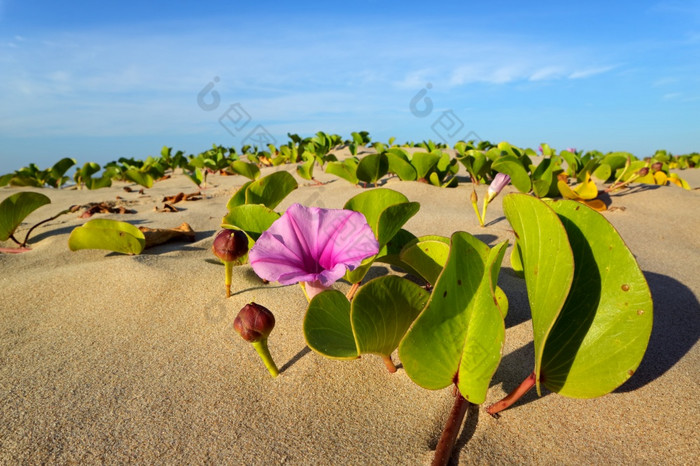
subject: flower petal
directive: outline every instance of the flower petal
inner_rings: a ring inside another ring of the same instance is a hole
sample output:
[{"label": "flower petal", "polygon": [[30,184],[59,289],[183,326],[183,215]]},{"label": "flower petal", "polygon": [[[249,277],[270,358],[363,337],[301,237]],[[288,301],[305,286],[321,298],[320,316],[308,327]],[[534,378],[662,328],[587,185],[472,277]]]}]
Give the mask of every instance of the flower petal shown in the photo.
[{"label": "flower petal", "polygon": [[261,278],[286,284],[319,280],[325,286],[329,286],[344,275],[345,271],[356,267],[367,257],[378,254],[378,242],[362,214],[353,211],[325,209],[294,204],[262,234],[250,252],[249,259],[255,271]]}]

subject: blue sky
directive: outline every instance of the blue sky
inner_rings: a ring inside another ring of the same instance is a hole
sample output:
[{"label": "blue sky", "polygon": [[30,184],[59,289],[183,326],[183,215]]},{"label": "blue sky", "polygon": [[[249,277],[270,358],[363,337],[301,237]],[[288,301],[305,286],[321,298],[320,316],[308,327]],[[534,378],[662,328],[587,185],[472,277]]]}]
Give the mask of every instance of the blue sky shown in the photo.
[{"label": "blue sky", "polygon": [[[533,147],[544,141],[558,148],[628,150],[643,157],[662,147],[677,154],[700,150],[700,0],[550,2],[494,1],[429,2],[397,1],[320,2],[212,1],[202,4],[172,1],[64,2],[0,0],[0,175],[34,162],[45,168],[65,156],[103,163],[123,157],[143,158],[158,154],[164,144],[192,154],[208,149],[214,143],[238,148],[252,132],[285,144],[288,132],[308,136],[319,130],[349,136],[351,131],[368,130],[373,140],[446,140],[449,144],[466,136]],[[219,100],[210,92],[198,96],[210,82]]]}]

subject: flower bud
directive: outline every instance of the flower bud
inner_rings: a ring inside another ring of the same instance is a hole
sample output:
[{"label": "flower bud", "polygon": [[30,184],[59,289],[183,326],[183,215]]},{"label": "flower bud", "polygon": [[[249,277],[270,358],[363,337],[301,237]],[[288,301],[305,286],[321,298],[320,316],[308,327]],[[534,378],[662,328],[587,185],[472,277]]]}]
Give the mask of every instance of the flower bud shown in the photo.
[{"label": "flower bud", "polygon": [[642,177],[646,176],[649,172],[649,167],[643,167],[637,172],[638,176]]},{"label": "flower bud", "polygon": [[663,166],[662,162],[656,162],[651,165],[652,173],[662,170]]},{"label": "flower bud", "polygon": [[248,239],[246,234],[240,230],[231,230],[225,229],[218,232],[214,240],[212,248],[214,254],[220,259],[225,262],[232,262],[246,254],[248,251]]},{"label": "flower bud", "polygon": [[275,324],[275,318],[271,311],[260,305],[252,302],[243,307],[234,321],[234,328],[241,336],[245,340],[249,342],[257,342],[267,338],[273,329]]}]

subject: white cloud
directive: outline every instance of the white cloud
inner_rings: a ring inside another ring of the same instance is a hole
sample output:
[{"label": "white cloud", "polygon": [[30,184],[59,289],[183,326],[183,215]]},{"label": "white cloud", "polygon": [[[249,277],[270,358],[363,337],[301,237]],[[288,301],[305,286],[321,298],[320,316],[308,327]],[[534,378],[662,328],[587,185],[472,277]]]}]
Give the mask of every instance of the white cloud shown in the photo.
[{"label": "white cloud", "polygon": [[568,75],[569,79],[579,79],[586,78],[605,73],[614,69],[618,66],[616,65],[609,65],[607,66],[591,67],[587,68],[579,69],[573,71]]}]

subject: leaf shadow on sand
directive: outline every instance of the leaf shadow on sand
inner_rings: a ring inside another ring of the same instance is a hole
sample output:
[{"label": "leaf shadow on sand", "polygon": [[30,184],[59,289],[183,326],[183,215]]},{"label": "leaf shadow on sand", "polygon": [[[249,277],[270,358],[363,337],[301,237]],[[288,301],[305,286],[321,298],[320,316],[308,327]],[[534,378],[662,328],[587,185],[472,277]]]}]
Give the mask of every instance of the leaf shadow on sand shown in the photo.
[{"label": "leaf shadow on sand", "polygon": [[651,272],[644,272],[651,291],[654,307],[654,311],[652,331],[648,347],[641,363],[634,375],[625,383],[614,392],[621,393],[632,391],[642,387],[662,376],[685,356],[700,338],[700,304],[696,296],[687,286],[671,277]]}]

